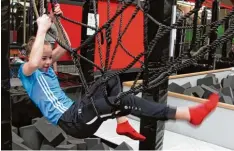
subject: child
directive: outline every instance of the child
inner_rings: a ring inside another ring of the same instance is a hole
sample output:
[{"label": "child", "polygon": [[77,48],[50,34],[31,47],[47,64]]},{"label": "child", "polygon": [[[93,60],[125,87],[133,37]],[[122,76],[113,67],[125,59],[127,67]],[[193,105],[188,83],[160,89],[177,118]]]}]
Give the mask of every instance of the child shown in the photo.
[{"label": "child", "polygon": [[[207,102],[193,107],[177,108],[173,108],[163,104],[151,102],[133,95],[128,95],[122,98],[118,107],[114,108],[108,105],[97,83],[90,88],[97,88],[97,90],[92,96],[95,107],[94,109],[93,105],[87,97],[84,97],[80,100],[74,102],[69,98],[67,97],[60,87],[57,77],[51,67],[52,63],[58,60],[66,51],[59,46],[52,51],[51,45],[45,41],[45,36],[51,25],[51,18],[47,15],[37,18],[38,29],[36,37],[34,41],[28,43],[32,46],[30,54],[29,61],[22,65],[19,70],[19,77],[30,98],[41,111],[44,116],[52,123],[59,126],[68,134],[77,138],[84,138],[92,136],[98,129],[105,120],[117,117],[118,124],[116,130],[118,134],[127,136],[133,139],[144,141],[145,137],[136,132],[129,124],[125,116],[131,114],[140,117],[145,117],[152,118],[156,120],[183,120],[188,122],[193,125],[200,125],[205,118],[216,108],[219,97],[217,94],[211,94]],[[120,92],[120,82],[118,77],[114,77],[107,82],[108,100],[113,104],[116,97]],[[59,14],[62,13],[57,3],[55,10],[55,14]],[[99,117],[96,115],[95,109],[97,110]]]},{"label": "child", "polygon": [[[29,61],[21,66],[19,70],[19,77],[22,82],[24,87],[28,93],[30,97],[43,114],[50,122],[54,124],[58,124],[58,121],[65,111],[75,103],[71,99],[67,97],[60,87],[56,76],[54,71],[50,66],[55,62],[66,52],[63,48],[59,46],[52,51],[51,44],[47,41],[45,39],[47,31],[52,25],[51,18],[53,18],[53,14],[49,15],[51,16],[44,15],[37,20],[38,27],[37,36],[30,38],[26,48],[29,55]],[[117,117],[117,133],[121,135],[125,135],[133,139],[138,140],[143,140],[146,138],[134,130],[128,122],[126,117]],[[56,14],[62,14],[59,4],[56,4],[54,12]]]}]

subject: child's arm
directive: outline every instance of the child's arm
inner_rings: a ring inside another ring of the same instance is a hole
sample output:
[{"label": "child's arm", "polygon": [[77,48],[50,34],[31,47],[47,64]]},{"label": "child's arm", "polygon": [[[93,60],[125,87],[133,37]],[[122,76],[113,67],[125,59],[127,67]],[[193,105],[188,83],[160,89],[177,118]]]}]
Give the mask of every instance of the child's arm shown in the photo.
[{"label": "child's arm", "polygon": [[24,75],[29,76],[38,68],[43,54],[43,50],[45,37],[46,34],[48,29],[50,28],[51,24],[51,20],[47,15],[43,15],[43,16],[38,18],[37,20],[38,28],[36,36],[35,41],[32,47],[29,58],[29,61],[23,65],[23,71]]},{"label": "child's arm", "polygon": [[[53,63],[58,61],[60,58],[61,57],[65,54],[66,51],[67,53],[67,50],[63,48],[59,45],[53,50],[52,55],[52,57]],[[65,30],[64,31],[66,36],[68,40],[69,46],[71,45],[70,42],[69,38]]]},{"label": "child's arm", "polygon": [[[65,51],[66,52],[68,51],[66,50],[60,46],[59,45],[53,50],[52,55],[53,62],[54,62],[58,61],[61,56],[64,55]],[[60,8],[59,4],[57,4],[55,5],[54,14],[58,15],[63,13],[62,12]],[[70,40],[65,30],[64,31],[64,27],[63,30],[68,41],[70,47],[71,43],[70,45]]]}]

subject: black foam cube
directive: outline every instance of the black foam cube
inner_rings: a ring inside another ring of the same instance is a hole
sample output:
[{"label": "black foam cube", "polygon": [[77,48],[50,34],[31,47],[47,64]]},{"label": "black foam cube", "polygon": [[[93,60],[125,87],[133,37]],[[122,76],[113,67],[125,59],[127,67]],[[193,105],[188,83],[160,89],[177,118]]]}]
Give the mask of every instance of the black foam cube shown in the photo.
[{"label": "black foam cube", "polygon": [[41,119],[37,120],[38,121],[34,124],[38,131],[47,139],[49,143],[53,145],[54,147],[59,145],[60,144],[65,140],[65,135],[64,137],[63,132],[61,128],[52,124],[49,122],[43,117]]}]

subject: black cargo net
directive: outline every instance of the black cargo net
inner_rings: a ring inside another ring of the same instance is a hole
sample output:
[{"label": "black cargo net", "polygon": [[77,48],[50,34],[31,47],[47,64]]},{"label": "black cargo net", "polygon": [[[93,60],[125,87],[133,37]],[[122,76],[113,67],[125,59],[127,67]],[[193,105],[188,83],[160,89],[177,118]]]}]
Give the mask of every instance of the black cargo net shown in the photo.
[{"label": "black cargo net", "polygon": [[[140,60],[143,56],[146,63],[155,46],[162,37],[169,33],[173,29],[193,29],[195,26],[182,26],[184,21],[200,10],[205,0],[201,0],[199,5],[180,18],[173,24],[169,26],[163,24],[154,19],[153,17],[148,14],[150,0],[146,0],[141,3],[135,3],[135,0],[121,1],[116,1],[118,4],[117,10],[113,16],[110,15],[111,10],[110,4],[110,0],[106,0],[107,6],[107,21],[100,27],[98,27],[97,19],[96,0],[85,1],[92,4],[95,18],[95,27],[92,27],[83,23],[70,19],[62,15],[56,17],[56,21],[57,27],[60,32],[59,38],[53,35],[50,29],[48,32],[57,42],[60,46],[67,50],[71,55],[74,63],[78,70],[85,93],[92,103],[98,116],[98,113],[93,102],[92,96],[100,85],[103,91],[103,95],[106,101],[110,106],[117,107],[124,96],[131,94],[135,94],[157,87],[168,79],[169,76],[177,71],[189,66],[201,59],[214,48],[220,47],[234,36],[234,24],[230,24],[229,28],[225,31],[223,35],[219,37],[211,43],[207,44],[203,43],[213,32],[216,32],[218,27],[234,16],[234,7],[229,14],[222,19],[205,25],[197,25],[196,28],[198,33],[203,28],[209,26],[210,28],[207,32],[202,34],[199,39],[198,37],[193,45],[200,46],[197,52],[193,54],[191,58],[186,60],[181,60],[185,57],[183,53],[172,61],[167,63],[165,66],[158,68],[149,68],[144,62]],[[137,62],[141,64],[141,69],[130,90],[120,93],[116,98],[114,104],[108,101],[106,86],[107,81],[114,77],[127,71],[134,66]],[[122,43],[122,38],[139,12],[142,12],[144,16],[144,41],[143,43],[145,50],[142,50],[139,54],[134,56]],[[66,37],[61,24],[59,18],[63,19],[69,22],[94,30],[94,34],[90,36],[76,48],[71,48]],[[84,76],[80,63],[80,59],[84,60],[88,63],[92,65],[101,72],[101,79],[96,84],[89,87]],[[97,37],[98,50],[100,61],[100,66],[96,64],[92,61],[76,52],[85,47],[95,39]],[[121,47],[124,52],[134,60],[122,69],[107,74],[107,71],[111,69],[115,57],[117,53],[118,47]],[[120,19],[120,23],[118,32],[117,43],[114,47],[113,53],[111,55],[112,35],[111,37],[112,32],[113,22],[118,18]],[[149,20],[155,23],[155,28],[159,29],[152,40],[148,42],[147,33],[148,28],[147,24]],[[123,12],[130,6],[135,8],[127,24],[123,26]],[[135,84],[142,72],[146,72],[152,76],[148,79],[147,84]],[[106,50],[102,51],[100,34],[102,36],[105,31],[106,46]],[[37,17],[42,14],[44,0],[40,0],[40,15],[36,9],[35,1],[34,3],[34,10]],[[52,4],[58,3],[54,0],[51,0]],[[105,53],[105,59],[103,59],[103,51]]]}]

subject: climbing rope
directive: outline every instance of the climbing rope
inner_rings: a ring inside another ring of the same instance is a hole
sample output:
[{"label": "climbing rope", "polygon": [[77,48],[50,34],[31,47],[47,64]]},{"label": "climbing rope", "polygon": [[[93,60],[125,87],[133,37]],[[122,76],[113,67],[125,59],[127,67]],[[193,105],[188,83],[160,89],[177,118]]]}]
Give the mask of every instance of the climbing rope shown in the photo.
[{"label": "climbing rope", "polygon": [[[78,69],[81,79],[84,88],[87,96],[91,97],[95,92],[98,86],[102,87],[104,98],[108,104],[114,107],[119,104],[122,98],[129,94],[136,94],[156,87],[163,83],[171,74],[195,63],[202,58],[213,49],[219,47],[234,35],[234,25],[230,25],[223,35],[218,38],[211,43],[201,47],[196,53],[192,55],[190,59],[183,60],[185,54],[183,53],[178,57],[172,61],[168,62],[164,67],[156,68],[149,68],[148,60],[159,40],[167,34],[173,29],[192,29],[196,27],[192,26],[181,26],[186,19],[200,10],[202,5],[205,0],[201,0],[197,6],[186,14],[178,19],[173,25],[165,25],[156,20],[150,15],[148,14],[149,8],[149,0],[145,0],[144,3],[143,8],[138,4],[133,4],[133,0],[119,2],[116,12],[112,17],[110,14],[110,0],[107,0],[107,21],[100,27],[98,27],[97,18],[96,0],[92,1],[95,20],[95,27],[92,27],[67,18],[62,15],[59,17],[72,23],[94,30],[94,34],[90,36],[78,47],[73,49],[69,45],[66,39],[58,38],[53,35],[49,29],[48,33],[55,38],[59,45],[71,53],[74,63]],[[132,55],[124,46],[121,39],[140,10],[144,15],[144,50],[136,56]],[[127,71],[134,66],[136,62],[141,62],[141,69],[138,74],[131,89],[128,91],[120,93],[115,100],[115,104],[110,103],[107,96],[106,83],[112,78]],[[229,19],[234,16],[234,7],[227,16],[220,20],[204,25],[197,25],[196,28],[195,39],[192,48],[201,44],[204,44],[204,40],[217,30],[217,28]],[[83,59],[88,63],[96,67],[102,74],[101,78],[95,86],[88,87],[81,68],[80,63],[78,58]],[[98,45],[98,50],[101,63],[101,68],[93,62],[76,52],[85,47],[95,39],[97,37]],[[112,67],[119,45],[123,50],[123,51],[133,59],[126,67],[120,70],[107,74]],[[113,22],[120,16],[120,23],[117,43],[114,47],[112,57],[110,57],[111,52],[112,38],[111,34]],[[126,26],[123,29],[123,12],[131,5],[136,5],[135,9]],[[153,21],[158,29],[154,37],[150,42],[147,38],[148,24],[149,21]],[[101,45],[100,32],[102,34],[105,30],[106,46],[105,61],[103,64],[103,57]],[[143,72],[147,79],[143,84],[137,84],[137,81]],[[200,37],[201,30],[208,26],[211,27],[209,31]],[[139,60],[144,57],[145,61],[143,62]],[[59,28],[63,31],[59,22],[58,24]],[[37,14],[36,10],[34,8],[35,14]],[[64,33],[62,37],[66,37]],[[163,60],[167,58],[162,58]]]}]

